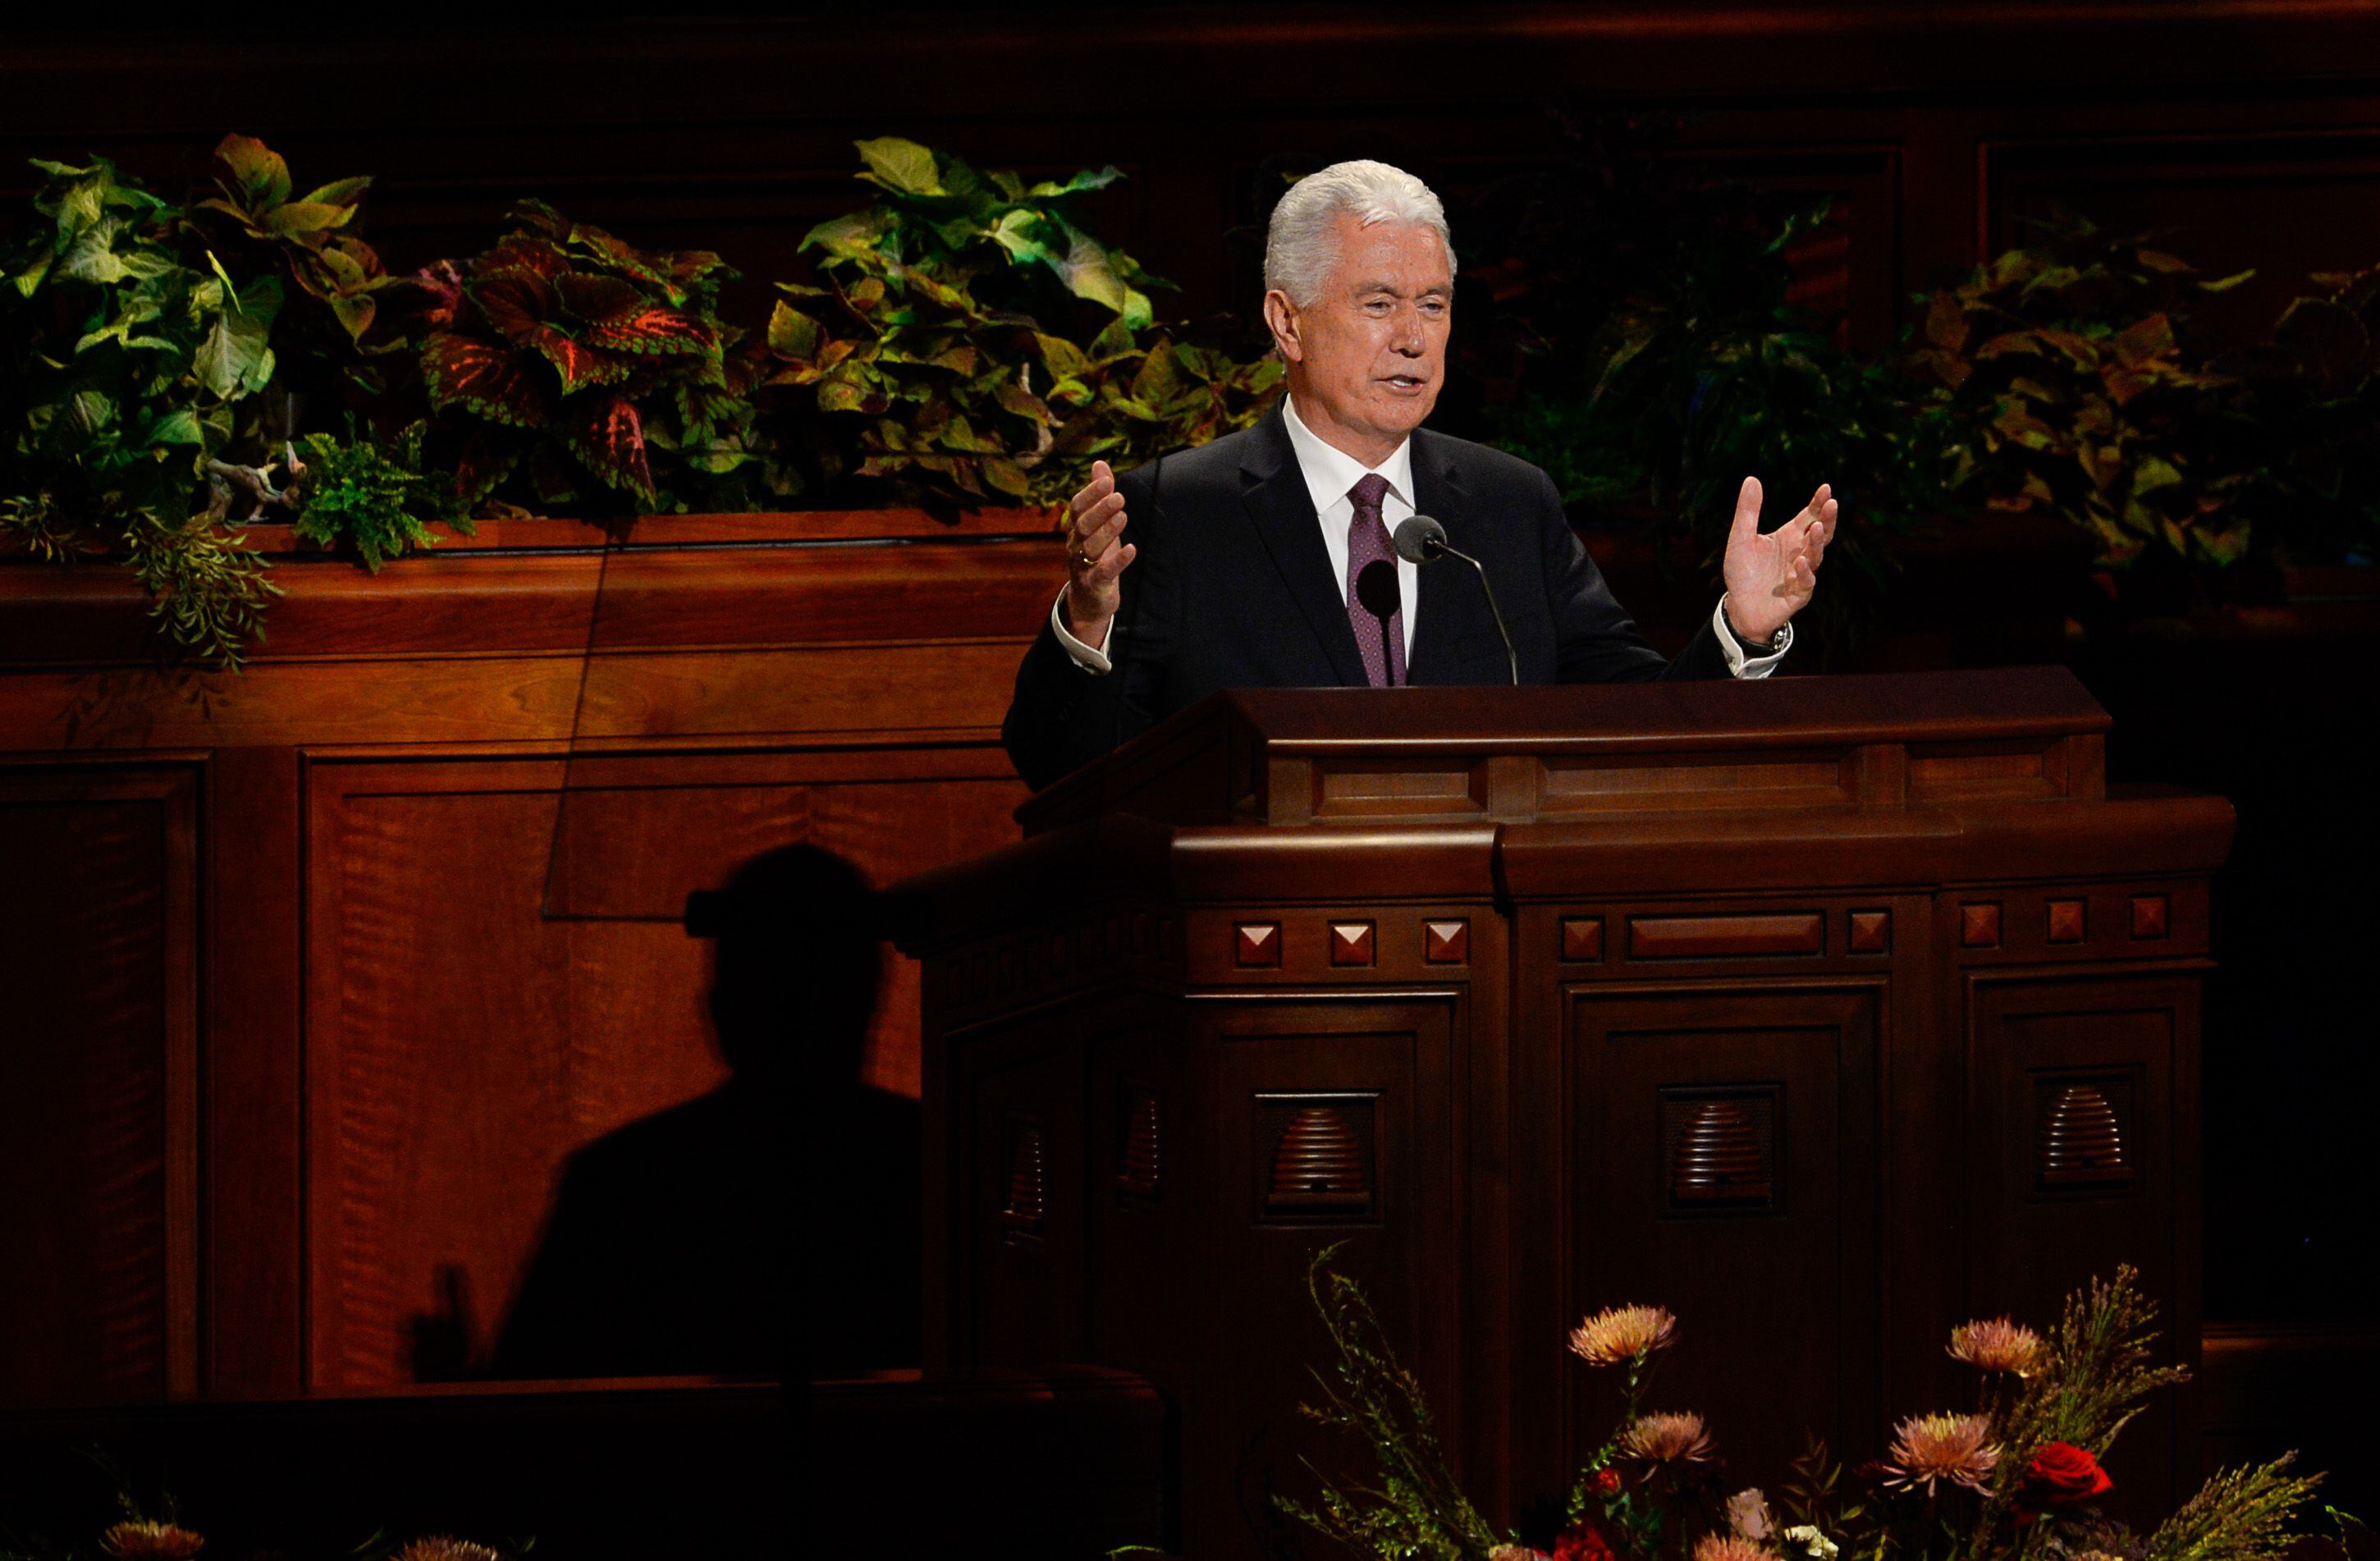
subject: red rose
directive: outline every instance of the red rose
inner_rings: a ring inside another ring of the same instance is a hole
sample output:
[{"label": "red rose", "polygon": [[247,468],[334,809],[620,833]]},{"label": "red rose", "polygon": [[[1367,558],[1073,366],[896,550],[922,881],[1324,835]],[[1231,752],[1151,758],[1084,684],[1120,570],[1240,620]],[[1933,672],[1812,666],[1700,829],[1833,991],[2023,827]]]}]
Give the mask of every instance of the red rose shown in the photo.
[{"label": "red rose", "polygon": [[1590,1490],[1598,1496],[1609,1497],[1616,1494],[1621,1491],[1622,1483],[1621,1477],[1616,1470],[1607,1468],[1597,1472],[1590,1482]]},{"label": "red rose", "polygon": [[1553,1561],[1616,1561],[1615,1553],[1598,1525],[1590,1520],[1582,1522],[1566,1531],[1556,1539],[1552,1552]]},{"label": "red rose", "polygon": [[2087,1503],[2111,1490],[2112,1482],[2091,1453],[2066,1442],[2050,1442],[2037,1451],[2022,1476],[2017,1497],[2019,1507],[2039,1512],[2068,1508]]}]

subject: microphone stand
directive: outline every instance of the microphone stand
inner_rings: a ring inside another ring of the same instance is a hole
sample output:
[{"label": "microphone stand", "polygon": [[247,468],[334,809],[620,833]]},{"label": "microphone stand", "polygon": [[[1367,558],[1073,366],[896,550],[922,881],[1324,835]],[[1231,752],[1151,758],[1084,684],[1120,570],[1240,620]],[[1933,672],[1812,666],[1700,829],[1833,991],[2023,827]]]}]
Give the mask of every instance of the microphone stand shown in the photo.
[{"label": "microphone stand", "polygon": [[1451,546],[1434,521],[1431,527],[1420,537],[1419,549],[1425,561],[1432,561],[1444,556],[1451,556],[1468,563],[1477,575],[1487,602],[1507,653],[1512,686],[1519,686],[1517,654],[1483,566],[1477,559]]}]

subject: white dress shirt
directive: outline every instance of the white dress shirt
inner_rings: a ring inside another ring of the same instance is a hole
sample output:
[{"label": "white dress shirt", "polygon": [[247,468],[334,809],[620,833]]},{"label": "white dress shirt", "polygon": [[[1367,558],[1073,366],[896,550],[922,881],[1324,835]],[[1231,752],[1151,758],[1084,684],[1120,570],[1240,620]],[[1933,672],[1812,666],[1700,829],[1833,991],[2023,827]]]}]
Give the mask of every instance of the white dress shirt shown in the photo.
[{"label": "white dress shirt", "polygon": [[[1298,415],[1293,400],[1284,395],[1282,406],[1285,428],[1313,503],[1336,580],[1345,599],[1354,508],[1351,490],[1365,475],[1378,475],[1389,484],[1380,516],[1389,532],[1415,513],[1409,436],[1378,466],[1369,468],[1313,433]],[[1793,626],[1786,624],[1771,649],[1756,654],[1746,649],[1726,623],[1724,594],[1713,615],[1714,629],[1732,677],[1753,679],[1768,677],[1791,645]],[[1091,647],[1070,633],[1063,616],[1064,587],[1051,609],[1050,623],[1061,644],[1076,665],[1096,675],[1108,674],[1112,665],[1102,647]],[[1419,565],[1399,557],[1397,563],[1406,664],[1410,666],[1417,621]]]}]

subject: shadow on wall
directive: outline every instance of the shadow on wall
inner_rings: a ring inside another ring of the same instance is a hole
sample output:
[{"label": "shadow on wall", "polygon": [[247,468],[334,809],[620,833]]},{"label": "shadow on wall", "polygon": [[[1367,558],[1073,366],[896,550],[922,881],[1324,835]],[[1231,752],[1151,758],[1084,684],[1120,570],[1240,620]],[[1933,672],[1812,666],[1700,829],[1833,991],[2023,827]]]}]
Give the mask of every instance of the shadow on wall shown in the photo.
[{"label": "shadow on wall", "polygon": [[919,1341],[919,1105],[859,1083],[865,1042],[881,979],[879,902],[857,869],[837,855],[806,843],[770,851],[743,865],[722,890],[689,902],[688,933],[715,940],[709,1012],[731,1080],[708,1095],[627,1125],[571,1156],[545,1230],[494,1352],[493,1374],[514,1378],[693,1374],[792,1380],[917,1362]]}]

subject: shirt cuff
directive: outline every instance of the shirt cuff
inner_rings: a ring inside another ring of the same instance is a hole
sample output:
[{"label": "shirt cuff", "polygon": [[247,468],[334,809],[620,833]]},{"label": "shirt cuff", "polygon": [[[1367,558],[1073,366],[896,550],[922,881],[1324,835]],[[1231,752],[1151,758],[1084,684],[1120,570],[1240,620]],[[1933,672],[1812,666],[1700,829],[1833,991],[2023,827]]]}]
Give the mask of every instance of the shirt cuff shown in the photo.
[{"label": "shirt cuff", "polygon": [[1111,670],[1111,661],[1102,649],[1093,647],[1082,642],[1068,630],[1062,611],[1066,588],[1062,587],[1051,610],[1050,625],[1061,646],[1077,667],[1092,675],[1107,675]]},{"label": "shirt cuff", "polygon": [[1713,625],[1731,676],[1738,679],[1755,680],[1768,677],[1791,647],[1793,640],[1793,626],[1789,623],[1782,626],[1771,648],[1754,652],[1735,633],[1724,615],[1728,597],[1723,593],[1713,618]]}]

